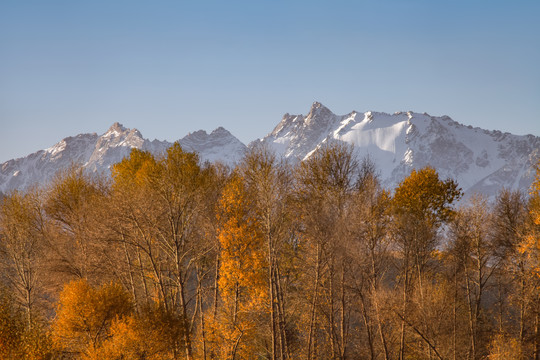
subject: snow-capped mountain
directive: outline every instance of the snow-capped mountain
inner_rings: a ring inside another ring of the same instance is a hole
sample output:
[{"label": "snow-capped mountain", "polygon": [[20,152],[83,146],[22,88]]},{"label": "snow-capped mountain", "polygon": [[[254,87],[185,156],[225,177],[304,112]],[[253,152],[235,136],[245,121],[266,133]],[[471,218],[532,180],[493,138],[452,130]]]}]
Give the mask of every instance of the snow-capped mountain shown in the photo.
[{"label": "snow-capped mountain", "polygon": [[[129,154],[132,148],[145,150],[157,155],[165,152],[172,144],[166,141],[144,139],[138,130],[125,128],[120,123],[114,123],[103,135],[99,136],[95,133],[91,134],[82,134],[64,139],[48,149],[38,151],[25,157],[8,161],[0,165],[0,192],[6,193],[11,190],[16,189],[22,190],[37,183],[43,184],[51,180],[59,170],[75,164],[80,164],[91,172],[108,173],[111,165],[120,161]],[[202,130],[189,134],[178,141],[185,150],[198,152],[202,161],[219,161],[229,164],[235,164],[243,155],[247,147],[229,132],[220,127],[209,134]]]},{"label": "snow-capped mountain", "polygon": [[324,143],[333,142],[341,142],[353,144],[359,159],[368,155],[375,163],[385,186],[393,188],[413,170],[429,165],[436,168],[442,178],[451,177],[457,181],[468,196],[477,192],[492,197],[503,187],[513,190],[517,189],[527,192],[535,174],[533,167],[539,156],[540,138],[532,135],[518,136],[498,131],[490,131],[459,124],[447,116],[437,117],[411,112],[399,112],[392,115],[378,112],[369,112],[361,113],[354,111],[346,115],[336,115],[320,103],[315,102],[306,116],[285,114],[282,120],[272,132],[259,141],[266,143],[269,147],[285,157],[297,160],[303,160]]},{"label": "snow-capped mountain", "polygon": [[[445,116],[438,117],[412,112],[400,112],[393,114],[374,112],[361,113],[354,111],[346,115],[336,115],[320,103],[315,102],[306,116],[285,114],[282,120],[270,134],[263,138],[255,141],[265,143],[278,154],[295,161],[307,158],[319,147],[328,142],[342,142],[353,145],[359,160],[368,155],[376,165],[385,186],[392,189],[413,170],[429,165],[433,166],[443,178],[451,177],[457,181],[468,196],[476,192],[492,197],[503,187],[527,193],[535,174],[533,165],[540,159],[540,137],[530,135],[520,136],[462,125]],[[172,144],[166,141],[144,139],[138,130],[126,128],[116,122],[103,135],[91,134],[82,134],[64,139],[50,148],[0,164],[0,192],[6,193],[13,189],[25,189],[36,183],[43,184],[50,180],[57,171],[74,163],[81,164],[91,172],[107,173],[111,165],[122,160],[134,148],[150,151],[155,154],[163,153]],[[219,161],[229,164],[239,162],[247,147],[221,126],[209,134],[201,130],[188,135],[178,141],[185,150],[198,152],[202,161]]]}]

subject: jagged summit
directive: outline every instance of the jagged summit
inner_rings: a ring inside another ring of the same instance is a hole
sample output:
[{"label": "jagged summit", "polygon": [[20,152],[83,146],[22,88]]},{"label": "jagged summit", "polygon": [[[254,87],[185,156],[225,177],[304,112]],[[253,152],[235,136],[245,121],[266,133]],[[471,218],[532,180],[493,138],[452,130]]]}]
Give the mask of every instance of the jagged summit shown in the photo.
[{"label": "jagged summit", "polygon": [[212,137],[225,136],[230,137],[228,136],[233,136],[229,131],[224,128],[220,126],[212,131],[213,132],[209,133],[206,131],[201,129],[194,132],[190,133],[184,137],[184,139],[189,138],[205,138]]},{"label": "jagged summit", "polygon": [[[532,135],[518,136],[496,130],[491,131],[461,124],[446,116],[439,117],[412,111],[389,113],[371,111],[363,112],[353,111],[345,115],[336,115],[328,108],[319,102],[314,102],[306,115],[292,115],[287,112],[270,134],[252,143],[263,143],[280,155],[293,161],[300,161],[309,157],[317,149],[327,142],[341,142],[354,145],[359,160],[368,155],[375,163],[385,186],[392,189],[413,169],[429,165],[435,167],[442,177],[453,177],[469,195],[476,191],[492,197],[503,187],[527,192],[534,176],[534,165],[540,157],[540,138]],[[145,139],[137,129],[129,129],[116,121],[103,135],[91,134],[82,134],[66,138],[49,148],[18,159],[8,161],[0,165],[0,192],[5,193],[13,189],[24,189],[37,182],[43,184],[59,170],[74,163],[82,164],[88,171],[107,173],[111,165],[129,154],[132,148],[137,148],[157,154],[165,153],[171,142]],[[246,149],[245,145],[221,126],[209,133],[203,130],[193,132],[178,140],[184,149],[198,152],[202,161],[217,161],[233,164],[241,159]]]},{"label": "jagged summit", "polygon": [[312,118],[316,116],[324,116],[332,113],[329,109],[321,103],[317,101],[313,103],[307,116],[307,118]]},{"label": "jagged summit", "polygon": [[[108,174],[111,165],[120,161],[131,152],[131,149],[136,148],[151,152],[157,155],[163,154],[172,143],[156,140],[150,141],[144,138],[138,130],[126,128],[116,121],[103,135],[99,136],[95,133],[91,134],[81,134],[63,139],[48,149],[41,150],[26,157],[5,162],[0,167],[0,192],[6,193],[11,190],[16,189],[22,190],[36,183],[44,184],[51,179],[58,170],[65,168],[74,163],[82,165],[87,171]],[[202,161],[219,161],[231,164],[237,161],[243,156],[246,146],[225,129],[218,128],[209,134],[202,130],[193,133],[178,141],[186,150],[198,152]]]},{"label": "jagged summit", "polygon": [[306,159],[318,148],[327,142],[341,142],[354,145],[359,158],[367,156],[374,160],[386,186],[393,188],[413,169],[430,165],[436,168],[441,176],[455,178],[468,195],[477,192],[492,196],[503,187],[527,191],[534,175],[533,166],[540,153],[540,138],[531,135],[518,136],[498,131],[490,131],[463,125],[446,116],[439,117],[410,111],[391,114],[371,111],[361,113],[354,111],[345,115],[337,115],[320,103],[315,101],[306,116],[285,114],[282,120],[270,134],[259,140],[281,155],[294,161]]},{"label": "jagged summit", "polygon": [[219,161],[231,164],[239,161],[245,152],[246,146],[235,137],[227,130],[222,127],[218,127],[209,134],[205,130],[200,130],[189,134],[180,140],[180,144],[188,151],[194,151],[205,155],[205,160],[213,162]]},{"label": "jagged summit", "polygon": [[115,132],[113,131],[119,132],[123,132],[127,130],[121,123],[117,122],[116,122],[111,125],[107,132]]},{"label": "jagged summit", "polygon": [[232,135],[229,131],[224,128],[220,126],[221,127],[219,127],[215,129],[211,132],[211,135],[218,136],[224,135],[228,136],[232,136]]}]

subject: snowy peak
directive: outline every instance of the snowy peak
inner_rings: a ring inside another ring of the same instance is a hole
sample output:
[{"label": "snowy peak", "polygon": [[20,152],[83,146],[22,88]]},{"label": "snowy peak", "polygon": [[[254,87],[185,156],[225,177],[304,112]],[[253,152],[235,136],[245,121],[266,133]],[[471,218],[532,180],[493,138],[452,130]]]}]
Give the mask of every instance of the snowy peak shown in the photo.
[{"label": "snowy peak", "polygon": [[104,141],[108,140],[117,144],[121,146],[123,145],[122,141],[131,140],[142,139],[141,133],[136,129],[131,129],[124,127],[121,123],[115,122],[108,130],[107,132],[103,134],[100,138]]},{"label": "snowy peak", "polygon": [[[63,139],[59,142],[51,147],[44,150],[42,155],[40,156],[44,159],[50,158],[51,159],[60,159],[64,154],[69,153],[79,153],[97,140],[99,136],[95,133],[91,134],[81,134]],[[38,152],[34,154],[42,153]]]},{"label": "snowy peak", "polygon": [[122,133],[124,133],[127,129],[123,125],[118,122],[115,122],[108,130],[104,135],[103,133],[103,137],[111,137],[117,136]]},{"label": "snowy peak", "polygon": [[219,127],[209,134],[205,131],[201,130],[195,132],[187,135],[179,141],[182,147],[189,151],[194,151],[200,154],[204,154],[204,160],[212,162],[222,162],[231,164],[240,161],[247,147],[228,131],[222,127]]},{"label": "snowy peak", "polygon": [[323,141],[333,127],[345,118],[334,114],[326,107],[318,102],[314,102],[307,116],[285,114],[282,120],[269,135],[260,141],[265,143],[279,154],[299,160],[304,159],[313,149],[312,145]]},{"label": "snowy peak", "polygon": [[319,121],[328,121],[334,118],[335,116],[330,110],[319,102],[314,102],[308,114],[305,119],[305,123],[308,124]]},{"label": "snowy peak", "polygon": [[98,134],[80,134],[76,136],[68,137],[64,139],[47,149],[38,151],[22,158],[10,160],[2,164],[0,168],[0,192],[6,193],[11,190],[18,189],[25,189],[37,183],[42,184],[52,179],[56,172],[61,169],[68,167],[73,163],[85,163],[92,153],[95,144],[98,138]]},{"label": "snowy peak", "polygon": [[[19,159],[10,160],[0,165],[0,192],[6,193],[14,189],[23,190],[37,183],[44,184],[52,179],[56,172],[73,164],[81,164],[87,171],[108,174],[112,165],[119,162],[130,153],[133,148],[149,151],[156,155],[163,154],[172,143],[165,141],[155,140],[151,141],[145,139],[137,129],[129,129],[116,121],[101,137],[96,134],[81,134],[66,138],[49,148]],[[198,152],[202,161],[220,161],[230,165],[236,162],[244,155],[246,146],[229,132],[221,127],[208,134],[204,131],[198,131],[183,138],[179,142],[186,150]]]},{"label": "snowy peak", "polygon": [[[532,135],[518,136],[498,131],[490,131],[463,125],[446,116],[432,116],[426,113],[406,112],[387,113],[369,111],[365,113],[353,111],[345,115],[337,115],[319,102],[314,102],[306,115],[296,115],[286,114],[270,134],[256,141],[264,143],[278,154],[294,161],[300,161],[307,158],[325,143],[334,142],[353,144],[359,160],[367,155],[375,162],[385,186],[392,189],[413,170],[429,165],[437,169],[441,176],[454,178],[468,195],[478,192],[491,196],[495,195],[502,187],[527,192],[535,173],[533,166],[540,158],[540,138]],[[127,157],[133,147],[157,154],[163,154],[172,142],[145,139],[137,129],[129,129],[116,121],[104,134],[82,134],[66,138],[47,149],[38,151],[24,158],[10,160],[0,165],[0,192],[5,193],[13,189],[24,189],[36,183],[43,184],[52,178],[57,171],[74,163],[81,164],[89,171],[107,174],[111,165]],[[225,129],[220,127],[209,133],[202,130],[190,133],[178,141],[185,150],[198,152],[202,161],[221,162],[232,164],[240,161],[247,147]]]},{"label": "snowy peak", "polygon": [[291,115],[287,113],[283,116],[282,120],[275,128],[272,133],[276,133],[280,132],[284,130],[289,130],[293,127],[302,127],[306,128],[313,127],[320,127],[329,122],[332,122],[337,117],[326,107],[318,102],[314,102],[310,110],[306,116],[302,115]]},{"label": "snowy peak", "polygon": [[296,160],[304,160],[326,142],[341,142],[354,145],[359,158],[367,156],[374,160],[380,172],[385,185],[390,188],[394,187],[415,168],[419,168],[429,165],[435,167],[442,176],[456,179],[468,195],[478,191],[492,197],[502,187],[527,191],[534,175],[533,165],[538,158],[540,151],[540,138],[531,135],[518,136],[498,131],[490,131],[463,125],[446,116],[439,117],[408,111],[391,114],[370,111],[363,113],[353,112],[342,116],[336,115],[319,102],[314,102],[307,116],[285,114],[282,120],[274,130],[264,138],[259,140],[284,157]]},{"label": "snowy peak", "polygon": [[196,144],[197,146],[202,145],[206,145],[225,144],[231,141],[238,141],[230,132],[220,126],[209,134],[205,130],[200,130],[189,134],[180,140],[181,145],[185,147],[191,146]]},{"label": "snowy peak", "polygon": [[145,142],[140,133],[137,129],[129,129],[117,122],[110,127],[106,133],[99,137],[94,147],[92,154],[84,166],[93,171],[98,171],[110,168],[111,165],[121,160],[123,157],[128,156],[132,148],[142,149]]}]

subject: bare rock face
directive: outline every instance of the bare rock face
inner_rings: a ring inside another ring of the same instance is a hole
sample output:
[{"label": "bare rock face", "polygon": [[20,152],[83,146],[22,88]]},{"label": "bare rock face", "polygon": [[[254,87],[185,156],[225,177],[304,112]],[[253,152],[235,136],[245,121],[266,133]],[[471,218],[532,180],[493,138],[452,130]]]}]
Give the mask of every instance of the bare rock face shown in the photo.
[{"label": "bare rock face", "polygon": [[[120,161],[130,153],[133,148],[149,151],[156,155],[163,154],[172,143],[156,140],[150,141],[142,137],[141,133],[136,129],[129,129],[115,122],[103,135],[91,134],[82,134],[64,139],[48,149],[38,151],[25,157],[8,161],[0,165],[0,192],[6,193],[14,189],[23,190],[36,184],[43,185],[50,181],[57,172],[74,164],[82,165],[89,172],[110,174],[110,166]],[[208,134],[202,130],[186,136],[178,141],[185,150],[198,152],[202,161],[219,161],[231,165],[238,161],[244,154],[246,146],[226,130],[221,127]]]},{"label": "bare rock face", "polygon": [[368,156],[374,161],[386,187],[393,188],[413,170],[429,165],[435,168],[443,178],[455,178],[468,196],[479,192],[492,198],[502,187],[513,190],[520,190],[527,194],[535,174],[533,166],[540,155],[540,137],[531,135],[519,136],[497,131],[489,131],[460,124],[446,116],[438,117],[412,112],[400,112],[393,114],[374,112],[359,113],[355,111],[338,117],[320,103],[314,102],[307,116],[285,114],[282,120],[271,133],[258,141],[266,144],[279,154],[295,161],[306,159],[320,146],[329,142],[341,142],[353,145],[359,159]]}]

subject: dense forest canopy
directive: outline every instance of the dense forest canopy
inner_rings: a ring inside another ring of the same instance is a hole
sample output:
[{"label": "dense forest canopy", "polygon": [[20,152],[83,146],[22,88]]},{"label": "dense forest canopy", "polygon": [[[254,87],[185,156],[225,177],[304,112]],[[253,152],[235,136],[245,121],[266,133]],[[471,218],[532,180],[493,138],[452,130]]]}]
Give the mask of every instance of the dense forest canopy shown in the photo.
[{"label": "dense forest canopy", "polygon": [[261,146],[252,148],[234,169],[218,164],[201,163],[197,155],[175,144],[160,158],[139,149],[112,167],[112,179],[89,176],[76,166],[59,173],[51,185],[3,195],[0,205],[0,358],[5,359],[396,359],[540,359],[540,172],[529,195],[502,190],[493,203],[479,195],[459,202],[462,192],[452,179],[443,179],[430,167],[415,170],[394,189],[382,189],[377,174],[377,166],[368,159],[356,159],[350,146],[326,145],[300,164],[289,165]]}]

